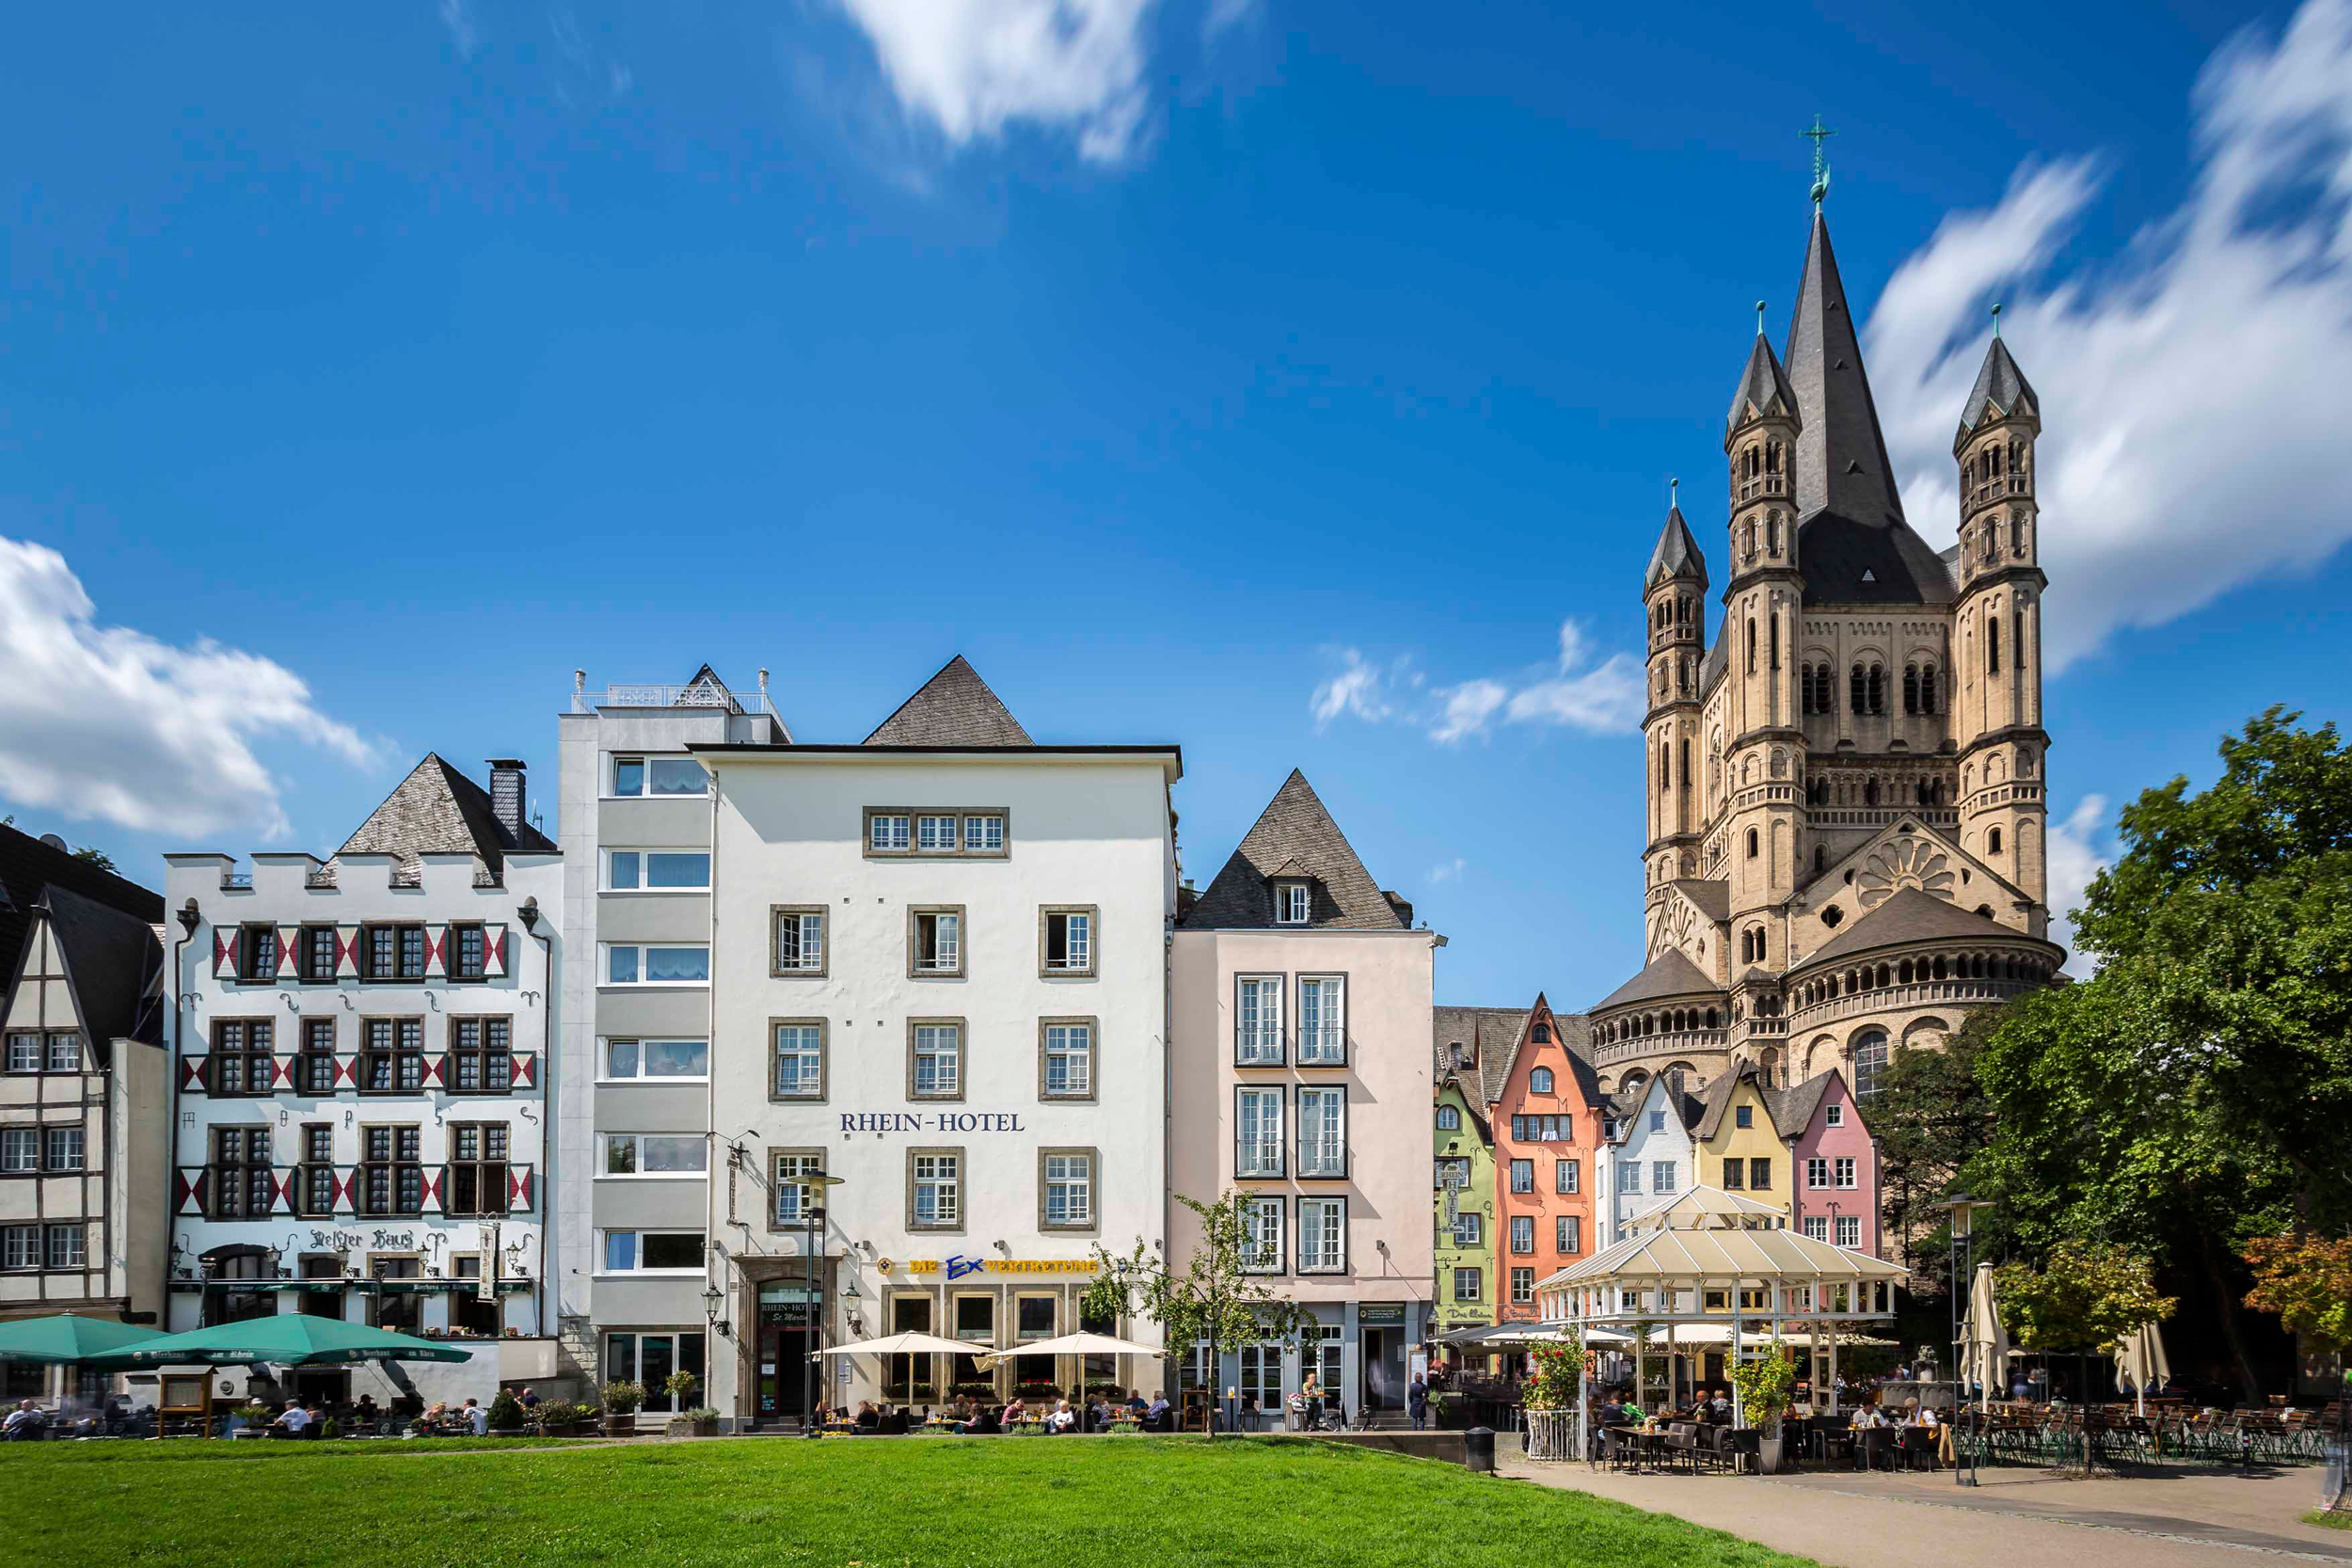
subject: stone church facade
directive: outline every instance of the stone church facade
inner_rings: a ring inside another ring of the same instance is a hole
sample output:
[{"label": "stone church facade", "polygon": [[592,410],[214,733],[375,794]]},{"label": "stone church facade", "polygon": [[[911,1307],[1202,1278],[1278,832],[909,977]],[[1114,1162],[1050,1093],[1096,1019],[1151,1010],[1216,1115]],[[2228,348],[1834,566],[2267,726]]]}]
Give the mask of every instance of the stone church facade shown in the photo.
[{"label": "stone church facade", "polygon": [[1953,448],[1961,492],[1960,543],[1938,554],[1905,521],[1824,218],[1817,207],[1784,359],[1758,328],[1724,429],[1729,481],[1721,623],[1711,646],[1706,636],[1709,563],[1677,505],[1669,514],[1642,585],[1647,629],[1645,967],[1590,1010],[1592,1052],[1603,1088],[1621,1095],[1670,1071],[1692,1087],[1745,1065],[1786,1086],[1836,1066],[1865,1097],[1897,1053],[1942,1043],[1969,1012],[2049,980],[2065,955],[2047,939],[2045,752],[2041,697],[2042,642],[2034,448],[2041,427],[2037,396],[1996,335],[1961,415]]}]

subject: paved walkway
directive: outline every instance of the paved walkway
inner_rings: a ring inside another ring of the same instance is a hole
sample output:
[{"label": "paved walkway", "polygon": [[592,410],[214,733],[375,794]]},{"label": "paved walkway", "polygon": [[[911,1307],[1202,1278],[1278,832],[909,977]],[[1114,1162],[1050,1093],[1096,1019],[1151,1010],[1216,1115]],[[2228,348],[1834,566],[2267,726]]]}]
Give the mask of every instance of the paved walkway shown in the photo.
[{"label": "paved walkway", "polygon": [[1839,1470],[1767,1478],[1716,1474],[1620,1474],[1576,1465],[1529,1465],[1514,1441],[1498,1441],[1498,1465],[1503,1474],[1566,1489],[1581,1490],[1724,1530],[1838,1568],[1879,1568],[1914,1561],[1944,1568],[2246,1568],[2262,1556],[2352,1566],[2352,1541],[2343,1532],[2300,1524],[2298,1515],[2315,1506],[2320,1474],[2309,1468],[2237,1474],[2169,1472],[2142,1477],[2070,1480],[2022,1468],[1985,1469],[1979,1488],[1956,1487],[1949,1473],[1866,1474]]}]

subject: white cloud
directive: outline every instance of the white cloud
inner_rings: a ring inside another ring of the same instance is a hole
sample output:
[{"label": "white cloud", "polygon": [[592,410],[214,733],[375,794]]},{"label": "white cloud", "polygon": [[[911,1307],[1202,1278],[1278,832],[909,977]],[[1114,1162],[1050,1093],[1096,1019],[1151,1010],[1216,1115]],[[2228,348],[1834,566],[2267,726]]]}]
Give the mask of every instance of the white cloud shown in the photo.
[{"label": "white cloud", "polygon": [[1375,723],[1388,717],[1391,709],[1382,695],[1383,680],[1380,671],[1365,662],[1359,651],[1352,647],[1342,650],[1343,671],[1317,686],[1310,702],[1317,731],[1327,728],[1331,720],[1345,713]]},{"label": "white cloud", "polygon": [[2278,40],[2246,32],[2209,61],[2195,92],[2197,167],[2184,204],[2144,231],[2114,269],[2037,287],[2103,183],[2103,163],[2090,157],[2021,169],[1993,211],[1955,214],[1894,275],[1870,320],[1869,349],[1897,467],[1915,476],[1903,498],[1915,526],[1948,541],[1958,522],[1951,437],[1983,351],[1985,304],[2004,297],[2003,333],[2041,398],[2045,428],[2039,453],[2042,561],[2058,600],[2046,623],[2051,669],[2090,651],[2118,627],[2160,625],[2233,588],[2321,560],[2352,536],[2352,400],[2343,395],[2344,367],[2352,364],[2352,0],[2308,0]]},{"label": "white cloud", "polygon": [[438,10],[440,21],[450,35],[460,58],[469,60],[473,55],[477,42],[477,29],[464,0],[440,0]]},{"label": "white cloud", "polygon": [[1467,868],[1466,859],[1457,857],[1434,866],[1427,875],[1427,879],[1431,883],[1460,882]]},{"label": "white cloud", "polygon": [[1122,163],[1136,147],[1150,100],[1144,78],[1147,46],[1144,24],[1152,0],[837,0],[871,42],[882,71],[902,108],[934,126],[953,149],[997,136],[1014,120],[1029,121],[1071,134],[1087,161],[1108,165]]},{"label": "white cloud", "polygon": [[1430,732],[1432,739],[1441,744],[1452,744],[1472,734],[1485,734],[1489,719],[1512,697],[1508,688],[1495,681],[1480,677],[1437,691],[1441,704],[1438,716]]},{"label": "white cloud", "polygon": [[1566,621],[1560,626],[1558,652],[1552,665],[1511,678],[1483,676],[1432,688],[1407,657],[1384,669],[1367,661],[1358,648],[1340,649],[1344,667],[1314,688],[1310,705],[1318,732],[1343,714],[1374,723],[1393,719],[1426,730],[1433,741],[1449,746],[1489,732],[1494,722],[1565,726],[1597,734],[1627,734],[1638,728],[1645,705],[1641,661],[1621,652],[1595,667],[1582,668],[1591,656],[1585,632],[1576,622]]},{"label": "white cloud", "polygon": [[1257,0],[1210,0],[1203,24],[1204,37],[1212,40],[1255,14],[1258,8]]},{"label": "white cloud", "polygon": [[[2073,912],[2080,906],[2090,881],[2112,861],[2118,847],[2104,796],[2092,794],[2085,796],[2066,818],[2051,827],[2046,839],[2048,908],[2051,911],[2049,938],[2073,951]],[[2074,970],[2086,970],[2094,964],[2090,955],[2076,955],[2070,961]]]},{"label": "white cloud", "polygon": [[90,598],[62,556],[46,546],[0,538],[0,797],[73,819],[102,818],[131,829],[194,836],[234,826],[252,826],[271,839],[289,832],[275,782],[247,743],[262,733],[289,732],[362,767],[377,761],[377,749],[313,706],[305,683],[274,661],[204,640],[178,648],[127,627],[99,626]]}]

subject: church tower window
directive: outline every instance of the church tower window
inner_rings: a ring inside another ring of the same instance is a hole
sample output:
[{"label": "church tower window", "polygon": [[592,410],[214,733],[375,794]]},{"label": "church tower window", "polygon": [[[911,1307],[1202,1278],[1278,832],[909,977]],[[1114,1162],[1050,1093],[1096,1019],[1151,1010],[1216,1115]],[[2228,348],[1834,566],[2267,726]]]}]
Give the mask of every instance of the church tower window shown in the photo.
[{"label": "church tower window", "polygon": [[1989,854],[1997,855],[2001,853],[2003,845],[2001,830],[1996,826],[1988,830],[1987,846]]},{"label": "church tower window", "polygon": [[1751,828],[1746,831],[1746,857],[1752,859],[1756,858],[1758,854],[1758,834],[1756,829]]},{"label": "church tower window", "polygon": [[1996,611],[1987,617],[1987,674],[1998,674],[2000,671],[2000,636],[2001,626]]}]

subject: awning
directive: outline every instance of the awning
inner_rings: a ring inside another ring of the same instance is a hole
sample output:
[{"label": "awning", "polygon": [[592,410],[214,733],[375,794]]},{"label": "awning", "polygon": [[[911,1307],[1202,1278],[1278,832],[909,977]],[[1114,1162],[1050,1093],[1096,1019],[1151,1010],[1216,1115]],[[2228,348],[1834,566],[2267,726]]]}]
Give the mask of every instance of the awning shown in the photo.
[{"label": "awning", "polygon": [[827,1346],[809,1354],[821,1356],[857,1354],[951,1354],[987,1356],[996,1354],[995,1347],[989,1343],[955,1340],[918,1331],[904,1331],[881,1338]]}]

